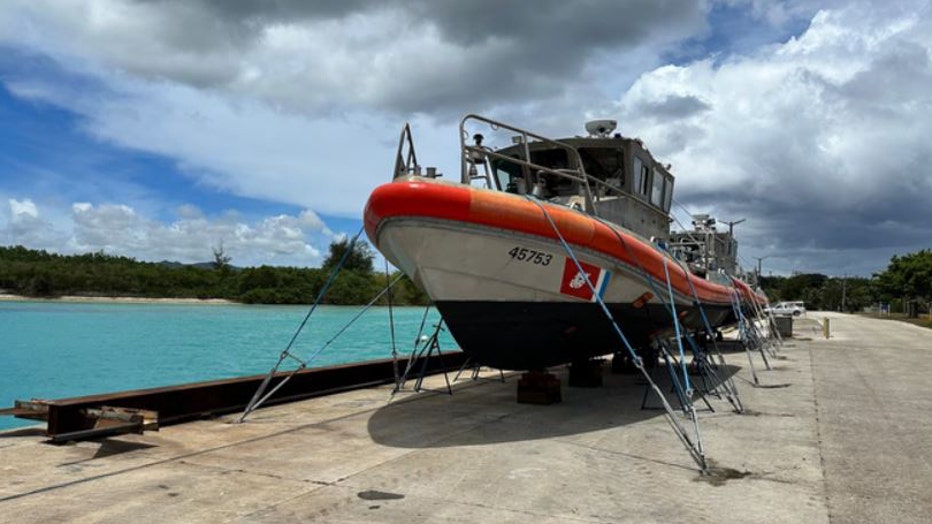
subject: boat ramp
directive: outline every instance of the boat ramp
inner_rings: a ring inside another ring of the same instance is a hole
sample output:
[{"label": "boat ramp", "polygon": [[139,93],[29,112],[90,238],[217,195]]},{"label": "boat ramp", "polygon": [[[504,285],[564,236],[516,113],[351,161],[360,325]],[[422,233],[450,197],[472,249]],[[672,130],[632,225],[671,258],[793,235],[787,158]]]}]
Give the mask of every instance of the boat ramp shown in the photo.
[{"label": "boat ramp", "polygon": [[[563,402],[551,406],[515,403],[516,374],[502,382],[493,371],[453,383],[453,394],[402,391],[389,404],[390,384],[261,408],[240,424],[236,414],[165,427],[158,431],[53,445],[40,427],[0,432],[0,522],[530,522],[541,523],[694,522],[926,522],[932,511],[932,331],[902,323],[814,311],[795,323],[794,338],[786,340],[768,371],[759,367],[755,385],[744,353],[725,353],[746,410],[738,415],[720,398],[697,404],[709,473],[701,474],[669,428],[661,410],[641,409],[645,389],[640,376],[605,373],[602,388],[563,388]],[[440,390],[446,386],[441,375],[426,379],[423,386]],[[830,317],[831,337],[825,340],[820,322]],[[556,371],[565,383],[566,371]]]}]

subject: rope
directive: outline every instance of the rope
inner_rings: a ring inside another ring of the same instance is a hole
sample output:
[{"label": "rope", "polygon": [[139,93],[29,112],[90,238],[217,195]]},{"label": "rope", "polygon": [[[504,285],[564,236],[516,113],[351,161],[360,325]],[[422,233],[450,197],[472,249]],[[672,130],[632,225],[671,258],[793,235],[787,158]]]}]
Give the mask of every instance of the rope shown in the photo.
[{"label": "rope", "polygon": [[748,357],[750,369],[755,386],[760,384],[753,362],[750,345],[751,343],[747,331],[746,320],[741,310],[740,296],[735,288],[732,292],[732,308],[735,315],[738,320],[738,326],[739,336],[745,348]]},{"label": "rope", "polygon": [[[614,331],[623,344],[636,367],[641,373],[655,393],[660,398],[667,416],[667,420],[693,459],[700,467],[704,473],[707,469],[707,464],[702,449],[701,440],[698,440],[698,446],[693,443],[688,434],[676,418],[672,408],[659,388],[644,367],[642,358],[637,354],[611,313],[604,301],[595,288],[588,275],[583,269],[581,264],[544,206],[537,200],[526,194],[527,199],[537,205],[557,236],[562,246],[575,265],[599,306],[612,325]],[[693,421],[696,423],[695,412],[692,411]]]},{"label": "rope", "polygon": [[[396,347],[396,343],[393,312],[393,295],[390,290],[388,293],[388,306],[389,322],[391,342],[391,352],[393,363],[393,374],[396,384],[399,378],[398,359],[398,355]],[[387,259],[384,259],[385,267],[385,272],[386,282],[389,282],[389,267]]]},{"label": "rope", "polygon": [[[308,359],[308,363],[313,362],[319,354],[323,351],[340,336],[383,296],[388,290],[402,278],[402,274],[394,279],[388,286],[381,291],[367,304],[345,325],[329,340],[322,346],[310,355]],[[262,397],[254,406],[253,410],[270,398],[290,380],[295,375],[307,366],[303,366],[293,370],[287,375],[271,390]]]},{"label": "rope", "polygon": [[337,265],[333,267],[329,276],[324,285],[319,292],[312,306],[292,336],[285,348],[281,353],[277,362],[264,379],[246,407],[238,422],[242,423],[248,415],[258,407],[270,395],[262,396],[277,371],[286,358],[291,358],[299,363],[299,367],[273,390],[273,394],[296,372],[307,367],[307,362],[293,356],[290,352],[299,335],[327,292],[353,250],[358,239],[364,230],[362,226],[352,239]]},{"label": "rope", "polygon": [[[417,355],[427,317],[432,305],[433,304],[428,304],[425,308],[418,331],[414,341],[411,356],[408,360],[404,371],[400,377],[396,378],[396,382],[395,387],[391,393],[390,398],[400,391],[406,381],[415,363],[415,355]],[[429,338],[425,340],[425,345],[430,340]],[[440,323],[442,324],[443,320],[442,317]]]},{"label": "rope", "polygon": [[[598,219],[604,225],[614,234],[629,255],[633,259],[650,286],[654,294],[671,314],[676,322],[677,318],[664,301],[663,296],[658,290],[652,276],[644,267],[637,253],[633,251],[624,238],[611,224],[604,220]],[[692,281],[688,276],[689,272],[682,263],[665,250],[661,248],[674,260],[687,276],[687,281],[709,335],[712,340],[719,362],[722,367],[726,366],[725,359],[714,338],[714,332],[699,299]],[[726,392],[726,397],[740,414],[744,409],[738,396],[737,389],[730,377],[724,380],[716,376],[716,382],[724,385]],[[687,340],[691,345],[695,353],[699,353],[698,347],[686,333]],[[648,318],[650,318],[650,311],[648,310]],[[729,386],[732,392],[727,391]]]},{"label": "rope", "polygon": [[680,362],[684,378],[685,392],[688,398],[692,398],[692,391],[688,371],[686,366],[681,334],[679,318],[677,315],[675,303],[675,297],[673,293],[671,280],[669,272],[667,256],[663,256],[664,270],[670,301],[669,305],[670,311],[673,321],[678,348],[680,356]]},{"label": "rope", "polygon": [[329,340],[321,347],[311,354],[308,361],[312,361],[331,344],[338,338],[367,311],[379,300],[390,291],[392,287],[396,284],[403,278],[403,274],[399,274],[382,290],[372,299],[345,325]]},{"label": "rope", "polygon": [[[638,268],[646,279],[654,295],[661,303],[673,319],[674,323],[678,323],[678,318],[676,315],[675,308],[671,308],[665,301],[662,293],[658,290],[653,277],[646,269],[636,252],[632,250],[621,234],[609,222],[596,218],[604,225],[609,228],[619,241],[629,255],[635,262]],[[688,385],[688,372],[685,368],[685,362],[683,368],[683,374]],[[667,261],[664,259],[666,280],[669,280],[669,273],[666,265]],[[651,317],[650,309],[648,307],[647,315],[652,324],[656,324]],[[672,291],[670,294],[672,305],[674,298]],[[681,357],[683,353],[679,339]],[[677,324],[677,334],[679,327]]]},{"label": "rope", "polygon": [[[351,326],[389,290],[401,279],[402,275],[399,275],[391,282],[371,300],[348,322],[329,340],[322,346],[312,353],[307,359],[308,363],[312,362]],[[302,370],[308,366],[306,364],[290,371],[275,387],[256,402],[251,411],[258,409],[258,407],[270,398],[290,380]]]},{"label": "rope", "polygon": [[[720,366],[725,370],[726,364],[724,356],[716,341],[714,331],[704,309],[694,285],[691,279],[687,277],[687,282],[694,299],[694,303],[699,311],[704,326],[707,334],[713,346],[714,352]],[[730,376],[727,375],[727,368],[724,379],[718,377],[714,370],[710,370],[713,372],[725,391],[726,397],[738,413],[742,413],[744,409],[739,397],[738,390]],[[683,270],[688,272],[683,263],[679,261],[674,257],[674,259]],[[695,344],[690,337],[689,341],[696,348]]]}]

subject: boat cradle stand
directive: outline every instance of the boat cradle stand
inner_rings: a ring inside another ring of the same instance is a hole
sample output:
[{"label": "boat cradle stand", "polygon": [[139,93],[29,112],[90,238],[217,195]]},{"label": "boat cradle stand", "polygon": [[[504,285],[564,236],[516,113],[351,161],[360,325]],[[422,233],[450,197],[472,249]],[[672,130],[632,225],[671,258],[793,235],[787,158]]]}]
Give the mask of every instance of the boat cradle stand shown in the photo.
[{"label": "boat cradle stand", "polygon": [[603,369],[604,359],[600,358],[594,358],[592,359],[575,361],[569,364],[569,372],[568,385],[571,387],[577,387],[594,388],[603,386]]},{"label": "boat cradle stand", "polygon": [[460,376],[466,369],[470,369],[470,379],[473,381],[496,381],[504,383],[506,380],[504,370],[498,369],[498,378],[482,377],[480,376],[483,366],[479,363],[473,361],[472,357],[469,357],[459,369],[453,379],[454,383],[460,380]]},{"label": "boat cradle stand", "polygon": [[[528,196],[528,200],[536,204],[550,225],[567,255],[573,261],[579,274],[583,276],[584,281],[602,310],[632,361],[636,363],[638,370],[662,402],[667,420],[677,437],[685,447],[690,456],[696,463],[703,474],[708,473],[708,466],[703,449],[696,413],[687,395],[684,411],[693,424],[693,435],[690,435],[677,418],[672,408],[644,365],[643,359],[639,357],[586,273],[574,252],[543,205],[532,197]],[[673,316],[675,327],[679,330],[678,318],[671,300],[670,311]],[[670,280],[667,273],[668,290],[670,287]],[[688,382],[688,375],[684,375],[684,379]],[[671,299],[673,294],[670,288]],[[665,262],[665,273],[667,267]]]},{"label": "boat cradle stand", "polygon": [[522,374],[518,382],[517,391],[517,402],[529,404],[546,405],[562,402],[562,395],[560,379],[554,374],[544,371],[529,371]]}]

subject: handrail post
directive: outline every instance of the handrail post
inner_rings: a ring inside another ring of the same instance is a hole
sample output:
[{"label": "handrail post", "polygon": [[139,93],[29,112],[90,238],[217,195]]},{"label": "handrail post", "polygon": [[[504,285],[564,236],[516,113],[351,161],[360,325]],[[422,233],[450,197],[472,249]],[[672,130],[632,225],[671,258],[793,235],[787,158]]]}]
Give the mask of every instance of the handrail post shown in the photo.
[{"label": "handrail post", "polygon": [[[503,129],[519,134],[525,158],[513,158],[498,154],[492,151],[483,151],[488,157],[505,159],[521,166],[528,180],[539,171],[580,182],[582,189],[586,212],[594,216],[598,215],[590,184],[590,178],[598,183],[603,183],[587,174],[579,152],[576,148],[568,144],[533,133],[527,130],[474,114],[467,114],[459,123],[461,151],[461,181],[465,184],[469,184],[468,168],[466,159],[468,154],[479,148],[466,144],[466,123],[471,120],[487,124],[494,130]],[[577,167],[572,170],[576,175],[572,175],[547,167],[538,165],[531,161],[529,144],[530,138],[565,149],[571,163]]]},{"label": "handrail post", "polygon": [[[406,175],[412,172],[419,172],[417,161],[410,125],[407,121],[403,127],[399,139],[399,143],[396,156],[395,170],[393,174],[393,179]],[[407,155],[405,155],[405,145],[407,145]]]}]

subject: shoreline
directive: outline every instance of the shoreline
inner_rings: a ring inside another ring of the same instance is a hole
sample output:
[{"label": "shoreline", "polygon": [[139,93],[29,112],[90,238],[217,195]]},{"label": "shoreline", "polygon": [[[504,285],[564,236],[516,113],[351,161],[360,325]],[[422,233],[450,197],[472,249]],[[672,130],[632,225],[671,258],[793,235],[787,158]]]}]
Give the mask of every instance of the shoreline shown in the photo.
[{"label": "shoreline", "polygon": [[96,296],[83,296],[69,295],[51,298],[33,297],[4,293],[0,293],[0,302],[37,302],[98,303],[141,304],[173,304],[190,305],[194,304],[209,305],[235,305],[241,303],[225,299],[215,298],[206,299],[190,298],[163,298],[141,297],[118,297]]}]

